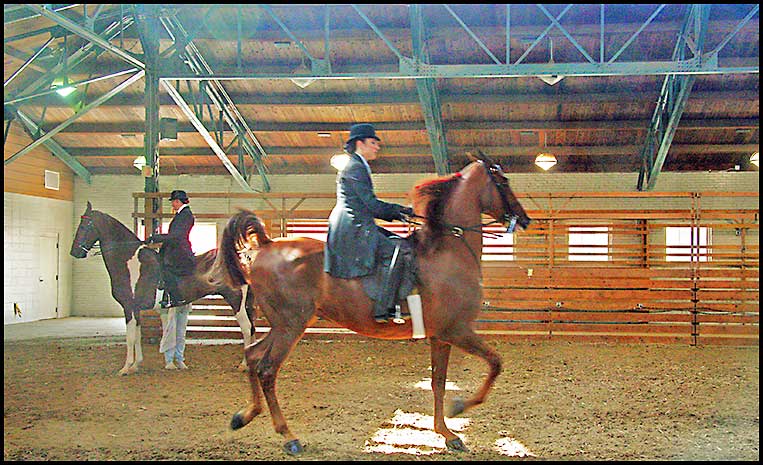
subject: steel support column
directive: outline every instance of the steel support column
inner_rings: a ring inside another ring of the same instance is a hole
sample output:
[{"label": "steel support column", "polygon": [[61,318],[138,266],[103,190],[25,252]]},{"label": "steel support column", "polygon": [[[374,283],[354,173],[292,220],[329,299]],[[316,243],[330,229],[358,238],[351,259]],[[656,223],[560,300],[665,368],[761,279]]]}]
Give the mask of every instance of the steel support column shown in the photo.
[{"label": "steel support column", "polygon": [[[150,174],[144,178],[144,192],[149,193],[159,192],[159,155],[158,151],[159,137],[159,28],[158,4],[135,4],[135,20],[145,59],[145,88],[144,95],[145,117],[144,142],[144,155],[146,164],[151,170]],[[145,237],[158,230],[160,220],[152,217],[151,224],[145,224]],[[161,199],[152,198],[151,212],[156,214],[161,208]]]}]

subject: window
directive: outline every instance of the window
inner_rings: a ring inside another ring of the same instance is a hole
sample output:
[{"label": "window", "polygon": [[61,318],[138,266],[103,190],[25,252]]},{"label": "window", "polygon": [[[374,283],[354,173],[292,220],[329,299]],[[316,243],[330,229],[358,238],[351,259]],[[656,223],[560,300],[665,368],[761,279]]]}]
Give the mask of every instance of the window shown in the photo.
[{"label": "window", "polygon": [[[191,244],[192,250],[195,255],[199,255],[217,247],[217,227],[215,223],[202,223],[196,222],[191,230],[189,237]],[[162,230],[165,234],[169,229],[169,221],[162,224]]]},{"label": "window", "polygon": [[514,261],[514,233],[506,233],[506,228],[499,226],[487,226],[483,228],[483,233],[488,233],[483,238],[482,261]]},{"label": "window", "polygon": [[326,241],[328,225],[327,220],[290,220],[287,224],[287,237],[308,237],[324,241]]},{"label": "window", "polygon": [[601,227],[597,226],[592,226],[588,227],[569,227],[569,250],[568,261],[608,261],[609,235],[609,228],[605,226]]},{"label": "window", "polygon": [[[217,227],[216,223],[200,223],[196,222],[191,230],[189,237],[192,249],[195,255],[199,255],[217,247]],[[170,222],[163,222],[160,232],[165,234],[168,232]],[[137,235],[140,240],[144,240],[144,228],[140,225]]]},{"label": "window", "polygon": [[[693,261],[705,262],[709,260],[708,249],[710,242],[711,230],[706,227],[665,227],[666,237],[665,243],[666,245],[666,261],[671,262],[688,262]],[[694,233],[694,240],[691,239]]]},{"label": "window", "polygon": [[[287,237],[308,237],[324,241],[326,241],[327,235],[328,224],[327,220],[290,220],[287,224]],[[411,228],[407,224],[399,222],[379,222],[380,226],[402,237],[406,237],[411,233]]]}]

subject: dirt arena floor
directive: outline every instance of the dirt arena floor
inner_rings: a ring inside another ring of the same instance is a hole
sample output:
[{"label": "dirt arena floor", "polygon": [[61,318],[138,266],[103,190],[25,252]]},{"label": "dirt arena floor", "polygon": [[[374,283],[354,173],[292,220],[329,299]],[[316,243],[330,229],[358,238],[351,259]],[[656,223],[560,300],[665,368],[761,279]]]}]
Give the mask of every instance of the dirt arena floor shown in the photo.
[{"label": "dirt arena floor", "polygon": [[[511,342],[489,341],[503,357],[504,369],[486,403],[450,421],[471,451],[458,453],[444,451],[444,440],[431,432],[432,396],[428,389],[429,353],[427,341],[391,342],[355,338],[341,340],[311,339],[300,342],[280,373],[278,390],[283,410],[305,447],[302,460],[759,460],[759,348],[749,348]],[[261,415],[240,431],[229,430],[230,417],[248,402],[250,389],[244,374],[235,370],[242,348],[237,345],[191,345],[186,349],[189,371],[165,371],[156,345],[143,345],[146,356],[141,373],[123,378],[116,375],[126,356],[124,343],[112,338],[16,341],[4,344],[4,460],[291,460],[281,451],[282,439],[273,430],[269,415]],[[487,370],[484,363],[455,349],[451,357],[448,398],[475,392]]]}]

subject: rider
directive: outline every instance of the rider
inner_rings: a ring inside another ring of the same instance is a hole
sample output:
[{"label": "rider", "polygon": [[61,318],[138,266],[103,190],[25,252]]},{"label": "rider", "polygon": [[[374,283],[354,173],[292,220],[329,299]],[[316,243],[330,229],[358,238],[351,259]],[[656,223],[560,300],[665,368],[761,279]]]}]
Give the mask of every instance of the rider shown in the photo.
[{"label": "rider", "polygon": [[[409,253],[407,245],[400,237],[377,225],[374,217],[387,221],[404,220],[413,213],[412,209],[398,204],[381,201],[374,194],[370,168],[367,162],[376,159],[380,146],[380,141],[372,124],[354,124],[350,130],[350,135],[344,148],[349,157],[349,162],[337,175],[337,202],[330,215],[325,253],[324,270],[334,277],[348,279],[366,276],[375,272],[378,263],[389,266],[398,244],[407,249],[399,253]],[[382,293],[374,306],[374,318],[379,323],[386,323],[394,309],[399,282],[394,282],[397,278],[389,267],[384,274]],[[406,263],[399,256],[395,270]]]},{"label": "rider", "polygon": [[169,199],[172,203],[172,209],[176,212],[169,226],[168,234],[153,234],[148,238],[148,243],[161,242],[162,244],[159,254],[162,265],[162,272],[164,281],[165,291],[161,305],[163,308],[180,306],[187,304],[179,290],[178,283],[179,277],[193,274],[195,267],[194,255],[189,238],[190,233],[195,221],[194,216],[189,207],[189,199],[186,192],[182,190],[173,190]]}]

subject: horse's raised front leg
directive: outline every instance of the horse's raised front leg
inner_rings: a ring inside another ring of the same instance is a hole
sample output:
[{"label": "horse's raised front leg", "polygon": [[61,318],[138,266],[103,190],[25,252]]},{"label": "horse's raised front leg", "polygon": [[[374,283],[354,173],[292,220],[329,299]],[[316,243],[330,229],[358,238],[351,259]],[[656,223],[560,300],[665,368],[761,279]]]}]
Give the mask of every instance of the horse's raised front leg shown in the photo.
[{"label": "horse's raised front leg", "polygon": [[[139,336],[140,334],[139,328],[137,325],[137,321],[134,315],[130,315],[130,319],[127,323],[126,328],[126,342],[127,350],[125,363],[122,369],[118,373],[121,375],[126,375],[134,373],[138,371],[138,364],[142,359],[142,348],[138,347],[136,350],[136,340],[138,345],[140,342]],[[139,359],[135,355],[139,354]]]},{"label": "horse's raised front leg", "polygon": [[455,398],[449,409],[448,416],[453,417],[471,408],[484,402],[485,399],[502,369],[502,362],[500,357],[493,349],[488,346],[482,338],[469,329],[468,331],[449,341],[457,347],[472,355],[479,357],[486,361],[489,366],[489,372],[478,392],[471,398],[466,400]]},{"label": "horse's raised front leg", "polygon": [[446,426],[444,418],[444,399],[447,374],[451,345],[431,336],[430,343],[432,374],[432,380],[431,385],[434,398],[434,431],[444,436],[448,450],[464,451],[467,450],[461,439]]}]

